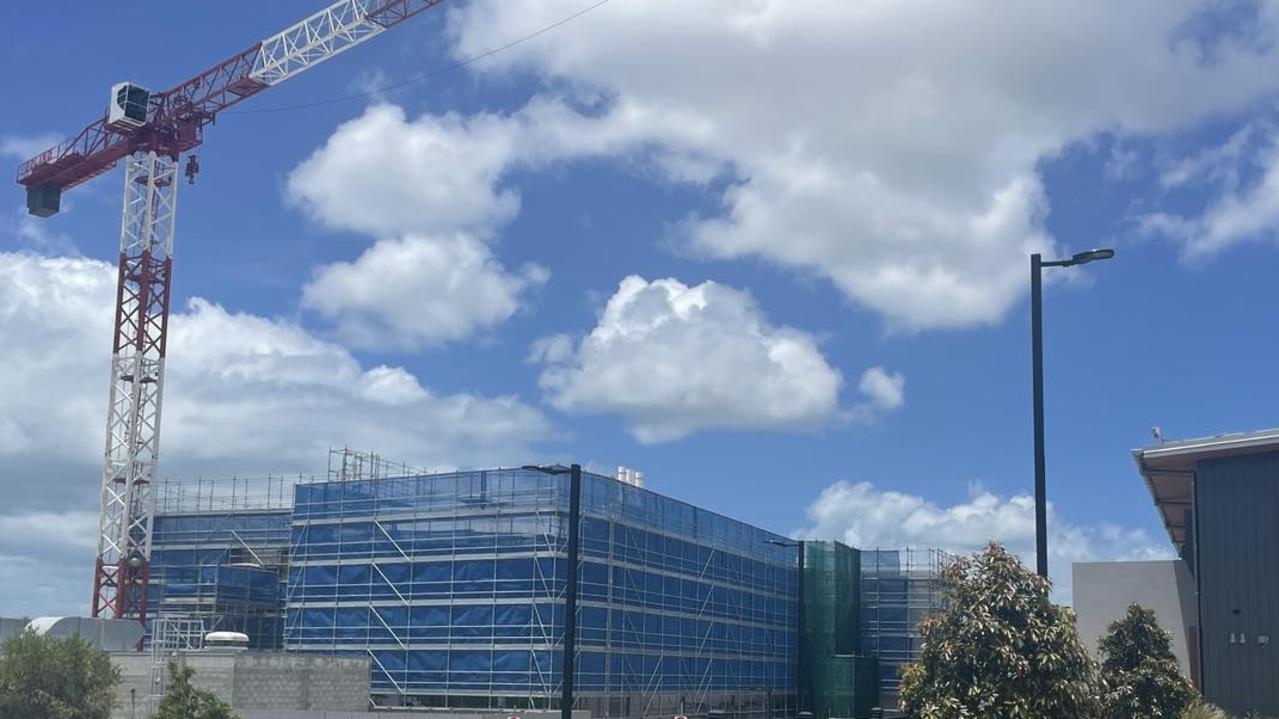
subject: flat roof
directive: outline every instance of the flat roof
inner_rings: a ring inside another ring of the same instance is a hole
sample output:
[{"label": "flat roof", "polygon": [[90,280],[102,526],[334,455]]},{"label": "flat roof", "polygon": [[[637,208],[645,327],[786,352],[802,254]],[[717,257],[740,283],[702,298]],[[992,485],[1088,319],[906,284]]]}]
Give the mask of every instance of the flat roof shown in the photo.
[{"label": "flat roof", "polygon": [[1206,459],[1279,451],[1279,428],[1251,432],[1221,434],[1209,437],[1162,442],[1149,447],[1133,450],[1133,456],[1171,539],[1176,545],[1184,544],[1186,537],[1185,512],[1192,505],[1192,482],[1199,462]]}]

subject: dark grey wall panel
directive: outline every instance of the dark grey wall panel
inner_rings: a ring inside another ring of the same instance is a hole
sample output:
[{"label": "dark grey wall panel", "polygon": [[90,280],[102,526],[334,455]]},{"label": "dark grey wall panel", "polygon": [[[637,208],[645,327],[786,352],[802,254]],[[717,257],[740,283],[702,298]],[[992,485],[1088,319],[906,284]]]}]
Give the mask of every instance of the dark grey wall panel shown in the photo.
[{"label": "dark grey wall panel", "polygon": [[1200,596],[1202,663],[1205,697],[1231,711],[1241,713],[1252,711],[1279,716],[1279,525],[1279,452],[1201,461],[1195,488],[1198,518],[1198,575]]}]

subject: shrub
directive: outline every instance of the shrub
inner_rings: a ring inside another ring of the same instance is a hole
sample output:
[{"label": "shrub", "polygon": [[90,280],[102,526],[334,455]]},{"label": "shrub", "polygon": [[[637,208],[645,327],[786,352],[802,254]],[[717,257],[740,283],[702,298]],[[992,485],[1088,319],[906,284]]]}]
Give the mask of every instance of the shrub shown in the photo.
[{"label": "shrub", "polygon": [[1171,649],[1171,636],[1158,625],[1153,611],[1134,604],[1129,607],[1124,617],[1112,623],[1099,643],[1103,656],[1102,673],[1105,689],[1102,699],[1104,719],[1162,719],[1181,715],[1196,700],[1197,692],[1181,673]]},{"label": "shrub", "polygon": [[924,643],[919,661],[905,668],[901,686],[902,707],[908,716],[918,719],[1091,719],[1099,715],[1099,687],[1095,665],[1077,635],[1073,612],[1049,601],[1050,583],[1027,569],[1019,559],[997,544],[992,544],[973,558],[960,558],[943,570],[940,582],[949,611],[928,618],[920,625]]},{"label": "shrub", "polygon": [[191,679],[195,672],[191,667],[170,662],[168,669],[170,678],[164,697],[152,719],[237,719],[229,704],[219,699],[209,691],[196,688],[191,684]]},{"label": "shrub", "polygon": [[28,632],[8,638],[0,649],[0,719],[109,719],[116,702],[115,690],[120,678],[119,671],[107,656],[82,639],[75,637],[59,639]]}]

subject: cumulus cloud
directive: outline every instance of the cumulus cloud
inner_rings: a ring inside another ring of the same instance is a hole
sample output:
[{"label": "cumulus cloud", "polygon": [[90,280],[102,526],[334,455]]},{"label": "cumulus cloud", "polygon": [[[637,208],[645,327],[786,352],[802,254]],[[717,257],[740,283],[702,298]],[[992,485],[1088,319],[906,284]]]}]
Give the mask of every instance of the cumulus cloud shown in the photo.
[{"label": "cumulus cloud", "polygon": [[638,276],[626,277],[606,305],[596,326],[579,342],[564,334],[545,339],[535,345],[532,359],[546,364],[539,381],[553,407],[576,413],[616,412],[628,419],[631,433],[642,442],[670,441],[706,429],[813,428],[833,420],[837,416],[842,378],[821,353],[814,338],[801,330],[771,325],[748,293],[710,281],[691,287],[674,279],[648,280]]},{"label": "cumulus cloud", "polygon": [[520,208],[520,195],[505,177],[517,166],[539,167],[552,160],[594,151],[612,142],[607,134],[558,100],[535,101],[515,114],[500,113],[423,115],[411,121],[400,107],[380,103],[338,128],[326,142],[289,174],[286,191],[287,199],[324,227],[357,232],[378,239],[355,260],[320,266],[302,294],[302,305],[335,323],[340,337],[361,347],[410,349],[462,340],[494,328],[527,304],[527,291],[546,282],[550,273],[533,263],[512,272],[501,263],[489,245]]},{"label": "cumulus cloud", "polygon": [[[1266,2],[1240,22],[1189,0],[1053,2],[948,4],[924,0],[773,2],[657,0],[609,6],[557,31],[556,42],[523,43],[476,67],[493,74],[534,72],[594,109],[589,117],[572,118],[576,133],[559,134],[564,116],[524,116],[527,137],[552,136],[564,144],[508,144],[513,163],[545,153],[629,156],[646,147],[672,181],[705,183],[722,176],[721,212],[693,218],[683,228],[687,245],[714,258],[758,257],[830,279],[850,299],[880,312],[894,329],[961,327],[998,321],[1024,293],[1026,253],[1056,249],[1043,224],[1049,208],[1037,167],[1072,144],[1105,133],[1139,136],[1175,131],[1215,115],[1240,110],[1279,88],[1274,68],[1279,46],[1265,41],[1279,26],[1279,5]],[[513,6],[499,0],[477,0],[448,15],[459,58],[499,46],[578,10],[574,0],[547,0]]]},{"label": "cumulus cloud", "polygon": [[497,186],[511,154],[511,134],[506,122],[498,116],[425,115],[410,123],[401,107],[377,104],[361,116],[338,127],[326,143],[289,174],[286,196],[314,219],[328,226],[378,236],[407,233],[446,234],[461,230],[486,232],[512,218],[520,206],[517,192]]},{"label": "cumulus cloud", "polygon": [[[1035,522],[1033,497],[1026,495],[1000,496],[973,482],[964,501],[945,507],[918,495],[881,489],[870,483],[840,481],[826,488],[808,508],[810,525],[799,534],[807,538],[839,540],[861,549],[938,548],[961,555],[979,551],[987,542],[998,541],[1018,553],[1029,566],[1034,566]],[[1148,533],[1111,524],[1075,525],[1059,516],[1049,504],[1049,566],[1058,600],[1070,602],[1071,563],[1080,561],[1165,559],[1174,556],[1168,542],[1152,538]]]},{"label": "cumulus cloud", "polygon": [[[670,175],[689,182],[708,182],[719,169],[715,162],[687,148],[676,147],[696,119],[677,109],[659,113],[637,108],[614,107],[605,118],[575,108],[564,98],[553,95],[535,98],[515,112],[462,115],[456,113],[424,114],[411,120],[401,107],[384,103],[370,107],[362,115],[338,127],[326,143],[290,172],[286,190],[288,200],[324,226],[376,236],[435,235],[464,231],[486,239],[516,216],[520,208],[520,193],[507,176],[516,169],[544,169],[553,164],[586,157],[609,155],[643,158]],[[645,152],[645,142],[649,137],[667,140],[656,152]],[[710,137],[713,128],[702,127],[693,134]]]},{"label": "cumulus cloud", "polygon": [[877,410],[896,410],[905,404],[905,377],[900,373],[892,373],[879,366],[873,366],[864,371],[859,382],[859,390],[868,397],[870,407]]},{"label": "cumulus cloud", "polygon": [[466,233],[445,237],[410,236],[379,241],[353,262],[339,262],[319,267],[302,292],[302,306],[335,323],[338,333],[348,343],[362,348],[414,348],[460,340],[504,322],[522,308],[527,290],[545,283],[550,272],[532,263],[517,273],[508,272],[485,243]]},{"label": "cumulus cloud", "polygon": [[[349,351],[287,321],[231,311],[198,297],[171,317],[164,414],[164,460],[170,468],[192,459],[220,457],[259,461],[263,470],[284,466],[315,466],[331,446],[369,447],[423,467],[486,464],[525,453],[530,443],[553,434],[547,418],[516,398],[434,393],[401,367],[364,367]],[[0,253],[0,337],[8,339],[0,366],[0,454],[92,460],[101,453],[111,308],[114,298],[116,268],[96,260],[46,257],[25,253]]]}]

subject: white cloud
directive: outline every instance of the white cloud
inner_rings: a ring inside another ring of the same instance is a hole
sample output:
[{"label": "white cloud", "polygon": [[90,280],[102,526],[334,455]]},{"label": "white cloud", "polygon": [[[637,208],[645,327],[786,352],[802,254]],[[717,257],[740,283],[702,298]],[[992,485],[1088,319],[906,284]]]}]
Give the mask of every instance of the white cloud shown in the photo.
[{"label": "white cloud", "polygon": [[879,366],[874,366],[864,371],[859,384],[859,390],[870,398],[871,405],[877,409],[892,410],[900,408],[905,402],[905,377],[900,373],[892,373]]},{"label": "white cloud", "polygon": [[[894,328],[960,327],[997,321],[1024,293],[1026,253],[1053,249],[1042,223],[1049,209],[1037,167],[1071,144],[1102,134],[1143,135],[1177,130],[1218,114],[1241,110],[1279,87],[1274,68],[1279,46],[1265,41],[1279,24],[1279,3],[1264,3],[1240,30],[1193,0],[978,3],[817,0],[799,3],[770,0],[654,0],[610,5],[557,30],[555,41],[523,43],[475,67],[493,74],[533,71],[594,109],[590,116],[572,120],[575,133],[559,133],[563,116],[525,117],[527,135],[563,142],[505,144],[512,164],[547,153],[632,155],[645,147],[672,181],[705,183],[727,166],[735,180],[722,192],[723,212],[687,222],[684,237],[692,247],[717,258],[756,256],[831,279],[850,299],[879,311]],[[477,0],[449,13],[457,56],[469,56],[503,44],[579,10],[576,0],[517,3]],[[479,161],[493,178],[502,176],[488,154]]]},{"label": "white cloud", "polygon": [[339,262],[319,267],[303,290],[302,306],[335,323],[340,336],[348,343],[365,348],[413,348],[461,340],[506,321],[522,307],[527,290],[545,283],[550,274],[538,265],[527,265],[517,274],[508,272],[483,242],[466,234],[432,238],[413,236],[379,241],[353,262]]},{"label": "white cloud", "polygon": [[1211,198],[1202,214],[1196,216],[1154,212],[1141,218],[1141,228],[1145,234],[1167,236],[1182,243],[1184,256],[1191,261],[1213,256],[1230,247],[1247,242],[1279,240],[1279,181],[1279,129],[1264,130],[1250,124],[1234,134],[1221,146],[1201,152],[1174,165],[1163,173],[1161,180],[1165,186],[1173,187],[1192,183],[1210,188]]},{"label": "white cloud", "polygon": [[[807,538],[838,540],[862,549],[939,548],[954,553],[969,554],[980,550],[987,543],[995,540],[1020,555],[1029,566],[1034,567],[1035,523],[1033,496],[1000,497],[974,482],[965,501],[944,507],[917,495],[880,489],[868,482],[839,482],[827,487],[807,510],[811,524],[799,534]],[[1144,531],[1127,529],[1112,524],[1076,525],[1057,515],[1049,504],[1049,567],[1058,600],[1070,602],[1071,563],[1080,561],[1165,559],[1173,556],[1170,546],[1162,538],[1155,540]]]},{"label": "white cloud", "polygon": [[[603,119],[576,110],[558,96],[537,97],[514,113],[424,114],[410,121],[402,107],[386,104],[371,106],[363,115],[339,126],[326,143],[290,173],[286,193],[289,200],[325,226],[377,236],[400,235],[448,235],[464,231],[486,240],[519,212],[521,195],[506,179],[514,169],[541,169],[556,162],[598,155],[641,155],[648,137],[680,142],[696,119],[676,109],[663,113],[615,108]],[[655,166],[685,182],[706,182],[714,176],[718,166],[704,155],[665,148],[651,158]],[[714,129],[701,126],[694,133],[708,137]]]},{"label": "white cloud", "polygon": [[[585,119],[555,100],[533,102],[517,114],[425,115],[410,121],[400,107],[379,104],[338,128],[327,142],[291,172],[287,187],[288,200],[321,224],[379,238],[357,260],[321,266],[304,290],[301,304],[335,323],[341,338],[362,347],[410,349],[462,340],[495,327],[526,305],[527,290],[545,283],[550,273],[534,263],[510,272],[487,245],[519,211],[519,191],[506,185],[505,176],[519,161],[532,166],[561,156],[574,137],[573,153],[586,152],[579,127]],[[592,144],[610,141],[594,130]]]},{"label": "white cloud", "polygon": [[532,359],[547,364],[539,380],[552,406],[574,413],[617,412],[627,419],[632,435],[644,442],[669,441],[705,429],[815,428],[836,418],[842,377],[825,359],[812,336],[793,328],[772,326],[747,293],[709,281],[691,287],[673,279],[653,280],[632,276],[623,280],[604,308],[597,325],[579,343],[562,334],[536,343]]},{"label": "white cloud", "polygon": [[287,197],[324,225],[379,236],[407,234],[449,234],[461,230],[485,233],[511,219],[519,209],[518,192],[498,186],[511,155],[512,125],[501,116],[482,114],[467,118],[452,114],[437,116],[425,115],[410,123],[401,108],[391,105],[376,105],[359,117],[340,126],[324,145],[292,171],[288,179]]},{"label": "white cloud", "polygon": [[7,156],[20,161],[25,161],[65,139],[52,133],[45,133],[36,135],[19,135],[7,134],[0,137],[0,156]]},{"label": "white cloud", "polygon": [[[516,398],[434,393],[401,367],[364,367],[346,350],[286,321],[232,312],[198,297],[171,317],[165,396],[162,464],[170,468],[201,459],[256,461],[263,472],[282,467],[317,466],[331,445],[370,448],[418,466],[450,466],[494,463],[526,455],[530,443],[553,435],[547,418]],[[0,454],[95,460],[100,455],[105,413],[109,335],[116,269],[95,260],[44,257],[26,253],[0,253],[0,335],[6,346],[0,366]]]}]

